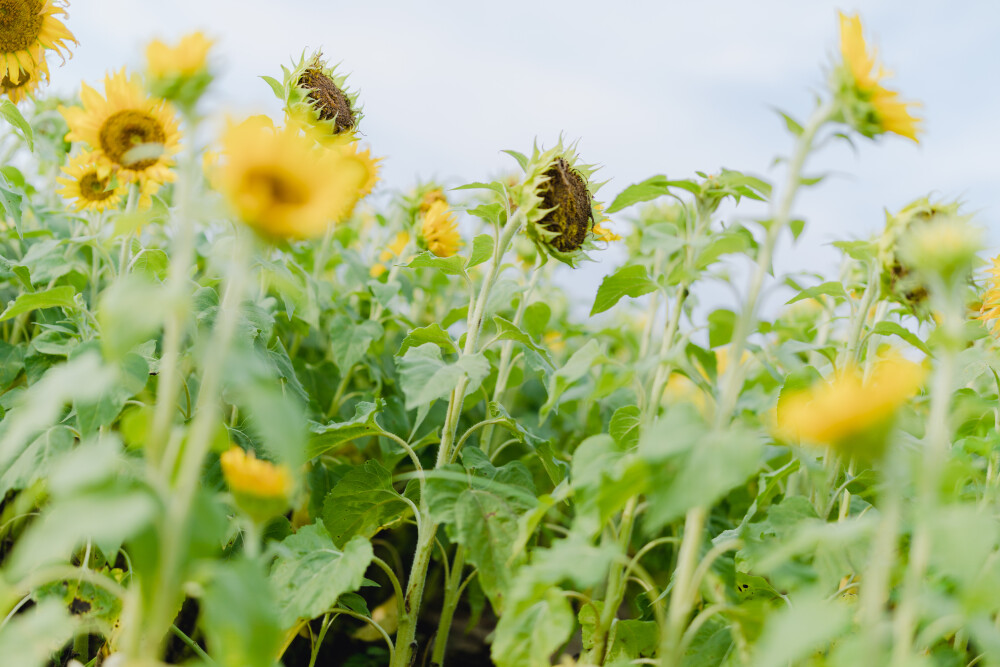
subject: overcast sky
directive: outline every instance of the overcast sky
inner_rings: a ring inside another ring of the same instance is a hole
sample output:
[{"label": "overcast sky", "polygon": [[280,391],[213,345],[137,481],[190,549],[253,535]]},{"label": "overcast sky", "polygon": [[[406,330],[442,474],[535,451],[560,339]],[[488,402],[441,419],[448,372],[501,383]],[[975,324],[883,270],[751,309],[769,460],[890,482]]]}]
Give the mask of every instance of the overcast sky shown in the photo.
[{"label": "overcast sky", "polygon": [[[240,114],[263,112],[279,117],[279,105],[258,75],[280,76],[280,66],[307,49],[319,48],[351,74],[350,85],[359,89],[366,114],[361,128],[376,154],[385,156],[382,187],[409,188],[419,178],[437,177],[452,185],[487,178],[515,165],[500,149],[529,150],[535,138],[550,146],[562,132],[579,142],[584,161],[604,165],[598,176],[612,180],[601,193],[609,200],[628,184],[662,172],[675,179],[727,166],[777,180],[781,173],[770,167],[774,155],[788,153],[790,140],[772,106],[806,117],[837,48],[837,8],[858,12],[904,98],[922,101],[927,133],[920,145],[895,137],[860,143],[858,153],[838,144],[812,157],[811,172],[832,171],[836,176],[801,197],[796,211],[810,223],[798,246],[781,250],[779,266],[787,270],[810,269],[833,270],[835,257],[827,242],[871,234],[882,227],[885,207],[894,210],[924,194],[963,199],[990,231],[990,246],[1000,245],[994,226],[1000,219],[1000,3],[987,0],[952,3],[910,0],[841,4],[820,0],[701,2],[504,1],[499,3],[389,1],[237,0],[73,0],[67,24],[80,41],[72,60],[51,72],[55,89],[71,93],[82,79],[95,84],[108,69],[141,64],[144,42],[155,36],[170,40],[198,28],[218,39],[217,53],[222,67],[213,111]],[[572,281],[590,291],[623,258],[610,252]]]}]

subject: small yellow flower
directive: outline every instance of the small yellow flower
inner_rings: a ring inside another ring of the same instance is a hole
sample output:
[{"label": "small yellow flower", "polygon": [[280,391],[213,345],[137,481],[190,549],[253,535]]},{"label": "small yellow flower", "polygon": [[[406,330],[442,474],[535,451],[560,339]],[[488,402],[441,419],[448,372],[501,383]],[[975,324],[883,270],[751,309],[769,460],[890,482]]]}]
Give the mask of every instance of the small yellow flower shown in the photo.
[{"label": "small yellow flower", "polygon": [[215,40],[208,39],[202,32],[198,31],[184,35],[175,47],[171,47],[159,39],[152,40],[146,47],[147,70],[151,77],[159,78],[184,77],[193,77],[206,69],[208,53],[213,45]]},{"label": "small yellow flower", "polygon": [[67,199],[72,200],[75,210],[80,211],[84,210],[103,211],[118,208],[127,193],[127,184],[117,181],[110,173],[102,176],[92,151],[83,151],[62,168],[65,175],[56,179],[64,187],[56,192]]},{"label": "small yellow flower", "polygon": [[917,134],[921,131],[920,119],[911,114],[910,108],[918,104],[900,100],[898,92],[885,88],[880,82],[892,75],[876,60],[874,50],[870,54],[864,38],[860,19],[857,15],[849,16],[840,13],[840,49],[844,67],[840,72],[847,76],[846,87],[847,97],[853,98],[847,105],[848,122],[864,135],[870,137],[880,133],[891,132],[918,142]]},{"label": "small yellow flower", "polygon": [[302,239],[320,236],[332,222],[342,219],[355,205],[369,177],[368,169],[362,159],[320,147],[310,137],[302,135],[294,125],[278,131],[260,119],[254,118],[229,128],[223,139],[225,162],[217,171],[217,185],[242,219],[265,237]]},{"label": "small yellow flower", "polygon": [[81,88],[82,107],[59,107],[60,111],[66,120],[70,130],[66,137],[69,141],[83,141],[93,148],[104,175],[117,168],[120,178],[127,182],[152,179],[161,184],[175,180],[172,156],[178,152],[180,135],[176,115],[167,103],[147,95],[137,74],[127,75],[124,68],[117,73],[107,75],[104,83],[105,93],[103,97],[94,89],[84,83]]},{"label": "small yellow flower", "polygon": [[252,451],[248,453],[235,445],[221,455],[220,459],[223,475],[239,507],[245,511],[254,519],[262,522],[285,511],[288,506],[293,486],[291,474],[286,466],[273,464],[267,461],[257,459]]},{"label": "small yellow flower", "polygon": [[457,227],[455,214],[449,211],[446,201],[435,201],[423,217],[422,230],[422,236],[427,248],[435,255],[439,257],[449,257],[454,255],[461,246],[461,240]]},{"label": "small yellow flower", "polygon": [[379,262],[371,267],[370,272],[371,277],[377,278],[387,271],[386,263],[393,259],[394,257],[398,257],[403,253],[410,241],[410,234],[406,231],[401,231],[396,235],[394,239],[385,250],[383,250],[379,256]]},{"label": "small yellow flower", "polygon": [[836,374],[832,381],[822,381],[811,388],[790,396],[779,408],[778,431],[782,437],[840,448],[852,454],[877,454],[864,451],[866,446],[879,447],[879,442],[870,443],[870,436],[875,435],[877,440],[899,408],[919,391],[924,375],[924,369],[919,365],[895,355],[877,362],[869,382],[864,382],[858,369],[850,368]]},{"label": "small yellow flower", "polygon": [[55,15],[66,15],[65,9],[53,0],[1,0],[0,5],[0,77],[4,82],[4,93],[27,80],[39,81],[49,75],[44,52],[47,48],[53,50],[63,56],[69,55],[68,42],[77,43],[73,35]]},{"label": "small yellow flower", "polygon": [[992,267],[986,271],[990,274],[988,280],[988,287],[982,298],[982,304],[977,319],[984,321],[995,320],[990,330],[994,336],[1000,337],[1000,256],[992,258]]}]

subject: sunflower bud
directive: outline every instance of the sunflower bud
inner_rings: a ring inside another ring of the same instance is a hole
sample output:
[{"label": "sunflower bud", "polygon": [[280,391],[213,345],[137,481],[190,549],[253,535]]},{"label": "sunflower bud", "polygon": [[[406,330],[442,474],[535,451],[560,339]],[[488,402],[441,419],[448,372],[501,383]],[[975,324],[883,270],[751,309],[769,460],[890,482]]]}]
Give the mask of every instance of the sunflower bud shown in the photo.
[{"label": "sunflower bud", "polygon": [[351,92],[346,86],[347,76],[336,73],[335,68],[328,65],[320,52],[316,52],[307,59],[304,54],[291,71],[283,66],[283,83],[275,82],[271,84],[274,91],[284,103],[284,108],[289,117],[314,128],[318,139],[322,142],[335,138],[353,137],[363,114],[358,104],[356,92]]},{"label": "sunflower bud", "polygon": [[288,509],[293,485],[291,475],[287,467],[257,459],[252,451],[248,452],[234,445],[220,457],[223,475],[233,495],[236,505],[256,522],[263,523],[274,517],[284,513]]},{"label": "sunflower bud", "polygon": [[182,107],[192,108],[212,81],[213,77],[207,62],[208,53],[214,43],[201,32],[194,32],[184,36],[174,48],[157,39],[150,42],[146,50],[148,81],[149,90],[154,96],[175,102]]}]

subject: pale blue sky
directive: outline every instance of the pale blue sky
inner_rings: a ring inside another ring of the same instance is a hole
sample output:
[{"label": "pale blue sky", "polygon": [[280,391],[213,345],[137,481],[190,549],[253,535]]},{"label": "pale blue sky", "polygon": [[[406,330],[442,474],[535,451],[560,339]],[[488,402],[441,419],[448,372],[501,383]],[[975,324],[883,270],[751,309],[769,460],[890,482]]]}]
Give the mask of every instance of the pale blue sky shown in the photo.
[{"label": "pale blue sky", "polygon": [[[884,206],[894,210],[925,193],[962,198],[989,229],[1000,219],[1000,84],[1000,4],[989,0],[955,3],[891,0],[840,4],[823,0],[731,2],[566,2],[506,0],[498,3],[385,1],[333,2],[298,0],[176,0],[166,3],[131,0],[73,0],[67,23],[81,42],[72,60],[51,72],[55,89],[71,91],[82,77],[94,84],[107,69],[141,64],[143,44],[154,35],[172,40],[188,30],[202,29],[217,38],[221,70],[214,110],[239,114],[264,111],[278,116],[278,104],[258,74],[280,75],[280,66],[305,48],[322,47],[331,60],[341,62],[361,94],[366,114],[362,128],[375,153],[384,156],[384,185],[408,189],[418,177],[437,177],[453,185],[487,178],[514,164],[500,149],[529,150],[534,138],[551,145],[561,132],[578,139],[584,161],[602,164],[601,179],[612,179],[602,192],[607,200],[629,184],[656,173],[685,178],[695,170],[740,169],[776,180],[781,173],[769,167],[774,156],[789,151],[789,139],[771,105],[803,118],[810,111],[813,92],[821,89],[837,43],[836,10],[858,11],[905,98],[923,101],[927,133],[920,146],[898,138],[860,142],[857,154],[839,144],[813,157],[811,170],[837,172],[837,176],[801,197],[796,211],[810,222],[798,246],[781,250],[779,268],[833,270],[834,256],[828,241],[871,233],[882,226]],[[613,252],[572,280],[589,292],[622,258]],[[990,246],[998,246],[1000,236],[990,229]]]}]

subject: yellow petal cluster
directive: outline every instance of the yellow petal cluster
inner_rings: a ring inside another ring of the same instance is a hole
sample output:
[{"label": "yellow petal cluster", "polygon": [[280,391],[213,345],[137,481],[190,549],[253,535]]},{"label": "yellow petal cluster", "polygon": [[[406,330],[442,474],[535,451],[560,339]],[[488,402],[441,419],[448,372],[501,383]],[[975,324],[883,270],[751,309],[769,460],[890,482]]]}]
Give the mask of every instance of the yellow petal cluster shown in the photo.
[{"label": "yellow petal cluster", "polygon": [[176,46],[172,47],[157,38],[148,43],[146,51],[147,69],[150,76],[159,78],[186,77],[191,77],[206,69],[208,54],[215,41],[208,38],[201,32],[197,31],[183,36]]},{"label": "yellow petal cluster", "polygon": [[103,96],[85,83],[81,85],[81,106],[59,108],[69,127],[66,140],[86,142],[93,149],[104,176],[114,171],[123,181],[144,183],[151,181],[161,184],[175,180],[173,156],[179,151],[180,132],[177,118],[172,108],[165,102],[147,95],[138,75],[127,75],[123,67],[118,72],[105,76]]},{"label": "yellow petal cluster", "polygon": [[1000,255],[992,259],[992,266],[987,271],[989,275],[988,282],[988,287],[982,298],[982,304],[979,315],[977,319],[987,322],[993,320],[991,331],[995,337],[1000,337]]},{"label": "yellow petal cluster", "polygon": [[373,265],[370,270],[371,277],[377,278],[387,271],[386,263],[393,259],[394,257],[398,257],[403,253],[410,241],[410,234],[406,231],[401,231],[395,237],[388,247],[379,254],[379,263]]},{"label": "yellow petal cluster", "polygon": [[91,151],[83,151],[61,168],[64,175],[56,179],[63,187],[56,192],[72,202],[76,211],[84,210],[103,211],[118,208],[127,193],[127,187],[125,183],[113,179],[112,174],[103,173]]},{"label": "yellow petal cluster", "polygon": [[439,257],[449,257],[454,255],[461,246],[461,239],[457,227],[455,214],[449,211],[447,201],[439,200],[432,203],[429,209],[423,218],[421,234],[428,249],[435,255]]},{"label": "yellow petal cluster", "polygon": [[15,104],[37,89],[40,80],[48,78],[49,72],[44,50],[54,50],[64,57],[69,55],[68,42],[77,43],[73,35],[56,16],[66,16],[66,10],[52,0],[1,0],[0,5],[0,87]]},{"label": "yellow petal cluster", "polygon": [[910,108],[917,103],[905,102],[899,99],[899,93],[883,86],[881,81],[892,75],[877,60],[874,50],[870,52],[864,38],[862,25],[858,15],[848,16],[840,12],[840,49],[844,64],[853,81],[855,92],[861,101],[870,104],[875,114],[878,128],[881,132],[891,132],[918,142],[917,134],[921,131],[920,119],[912,115]]},{"label": "yellow petal cluster", "polygon": [[238,446],[233,446],[221,455],[220,459],[223,475],[232,492],[263,499],[285,499],[290,496],[293,484],[289,470],[286,466],[273,464],[267,461],[257,459],[252,451],[248,453]]},{"label": "yellow petal cluster", "polygon": [[851,440],[887,423],[901,406],[919,391],[925,372],[920,365],[897,356],[893,356],[877,362],[869,381],[865,382],[857,368],[850,368],[839,373],[830,381],[822,381],[811,388],[793,395],[778,409],[778,432],[785,438],[833,446],[849,446]]},{"label": "yellow petal cluster", "polygon": [[223,138],[223,165],[216,170],[217,185],[241,219],[265,237],[273,239],[295,239],[312,238],[322,235],[330,224],[344,218],[353,208],[371,179],[369,165],[360,154],[323,148],[293,125],[278,129],[258,119],[253,119],[230,127]]}]

